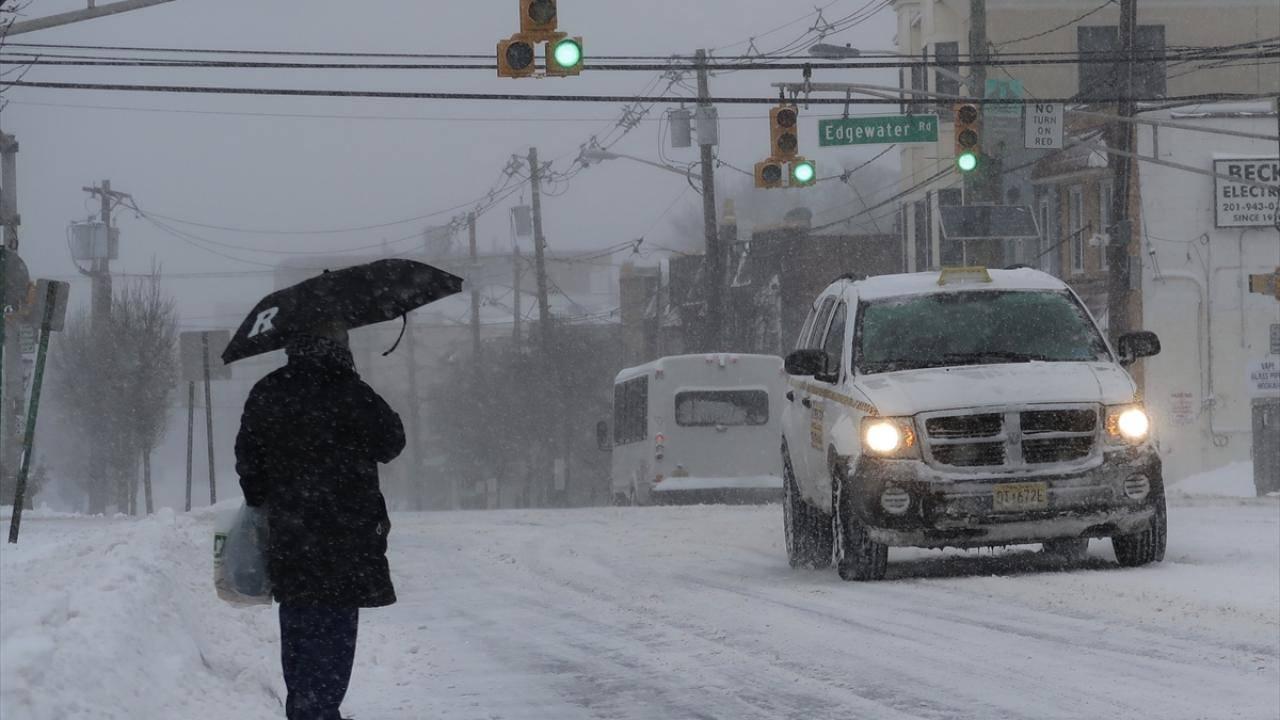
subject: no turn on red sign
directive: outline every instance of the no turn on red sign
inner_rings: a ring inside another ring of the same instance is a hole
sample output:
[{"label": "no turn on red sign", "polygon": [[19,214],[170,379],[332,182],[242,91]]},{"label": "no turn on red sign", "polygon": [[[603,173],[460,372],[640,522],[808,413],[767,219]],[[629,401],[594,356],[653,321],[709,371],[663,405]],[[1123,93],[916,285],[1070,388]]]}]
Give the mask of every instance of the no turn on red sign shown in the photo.
[{"label": "no turn on red sign", "polygon": [[1024,125],[1026,148],[1046,150],[1064,148],[1064,106],[1059,103],[1027,103],[1025,107]]}]

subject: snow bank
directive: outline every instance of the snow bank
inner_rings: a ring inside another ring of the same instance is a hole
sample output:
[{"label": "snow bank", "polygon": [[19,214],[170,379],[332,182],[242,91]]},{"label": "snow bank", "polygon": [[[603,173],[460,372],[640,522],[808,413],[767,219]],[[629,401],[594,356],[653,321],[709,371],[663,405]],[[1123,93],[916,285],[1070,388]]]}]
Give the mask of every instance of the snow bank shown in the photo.
[{"label": "snow bank", "polygon": [[76,517],[38,511],[24,515],[20,543],[0,547],[0,717],[26,720],[222,718],[278,718],[283,690],[278,667],[278,635],[270,609],[235,609],[216,600],[211,579],[212,510],[186,516],[165,509],[147,519]]},{"label": "snow bank", "polygon": [[1256,489],[1253,482],[1253,466],[1251,461],[1239,461],[1186,478],[1170,486],[1170,490],[1176,495],[1192,496],[1243,497],[1251,498],[1256,497]]}]

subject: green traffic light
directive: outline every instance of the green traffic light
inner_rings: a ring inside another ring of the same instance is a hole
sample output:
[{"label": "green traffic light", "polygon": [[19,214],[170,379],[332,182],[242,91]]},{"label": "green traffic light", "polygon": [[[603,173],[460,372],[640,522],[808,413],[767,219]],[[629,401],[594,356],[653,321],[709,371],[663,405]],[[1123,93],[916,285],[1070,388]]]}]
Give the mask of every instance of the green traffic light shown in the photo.
[{"label": "green traffic light", "polygon": [[795,164],[792,168],[792,179],[798,185],[806,185],[810,184],[814,181],[816,173],[815,166],[811,163],[806,161]]},{"label": "green traffic light", "polygon": [[957,157],[957,167],[963,172],[970,172],[976,169],[978,165],[978,160],[977,155],[971,152],[964,152]]},{"label": "green traffic light", "polygon": [[553,52],[553,58],[557,65],[562,68],[571,68],[575,67],[581,63],[583,54],[581,46],[574,40],[566,38],[556,43]]},{"label": "green traffic light", "polygon": [[816,173],[814,165],[808,161],[797,163],[792,169],[792,177],[795,182],[799,184],[808,184],[814,181]]}]

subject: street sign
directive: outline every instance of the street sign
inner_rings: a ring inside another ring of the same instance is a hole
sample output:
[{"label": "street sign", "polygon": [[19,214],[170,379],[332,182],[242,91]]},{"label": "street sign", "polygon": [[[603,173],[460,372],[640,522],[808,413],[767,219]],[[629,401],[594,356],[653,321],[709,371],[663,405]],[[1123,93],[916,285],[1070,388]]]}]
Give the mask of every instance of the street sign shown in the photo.
[{"label": "street sign", "polygon": [[1025,120],[1024,125],[1026,149],[1060,149],[1064,147],[1064,106],[1058,103],[1030,103],[1025,106]]},{"label": "street sign", "polygon": [[831,146],[883,144],[936,143],[938,138],[938,115],[893,115],[889,116],[867,116],[818,120],[819,146]]},{"label": "street sign", "polygon": [[[36,290],[36,300],[30,317],[33,324],[40,325],[47,320],[49,324],[48,331],[60,331],[64,329],[67,306],[69,295],[69,282],[38,279]],[[46,305],[51,299],[53,303],[46,317]]]},{"label": "street sign", "polygon": [[1235,183],[1219,177],[1215,179],[1215,226],[1219,228],[1252,227],[1277,227],[1277,209],[1280,204],[1280,157],[1263,158],[1214,159],[1213,169],[1216,175],[1240,178],[1255,183],[1263,183],[1273,186],[1268,188],[1253,184]]},{"label": "street sign", "polygon": [[230,367],[222,361],[221,356],[230,340],[230,332],[226,330],[215,330],[211,331],[190,331],[180,333],[180,356],[182,371],[182,381],[187,382],[204,382],[204,361],[202,335],[208,335],[208,344],[210,380],[229,380],[232,376]]},{"label": "street sign", "polygon": [[1248,371],[1248,386],[1250,397],[1255,398],[1280,397],[1280,360],[1258,360],[1251,362]]},{"label": "street sign", "polygon": [[984,114],[989,117],[1017,117],[1021,115],[1021,107],[1020,102],[1024,95],[1022,81],[1013,79],[987,78],[985,88],[985,97],[988,101],[995,100],[1004,100],[1010,102],[990,102],[984,105]]}]

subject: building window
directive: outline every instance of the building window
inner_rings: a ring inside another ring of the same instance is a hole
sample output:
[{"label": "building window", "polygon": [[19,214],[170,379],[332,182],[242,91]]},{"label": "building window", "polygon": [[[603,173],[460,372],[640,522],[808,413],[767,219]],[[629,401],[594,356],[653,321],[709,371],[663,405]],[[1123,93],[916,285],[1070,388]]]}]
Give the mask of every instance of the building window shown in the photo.
[{"label": "building window", "polygon": [[1057,277],[1062,277],[1061,248],[1061,239],[1058,229],[1059,225],[1057,213],[1056,190],[1043,194],[1040,204],[1040,210],[1042,245],[1039,260],[1042,270]]},{"label": "building window", "polygon": [[914,239],[915,268],[917,272],[927,270],[930,266],[930,248],[927,233],[927,229],[929,222],[928,210],[925,202],[922,200],[911,203],[914,216]]},{"label": "building window", "polygon": [[[935,93],[958,96],[960,92],[960,80],[956,76],[959,71],[959,42],[943,42],[935,44],[934,49],[936,63],[935,78]],[[943,121],[952,120],[952,107],[955,101],[939,99],[938,104],[938,113]]]},{"label": "building window", "polygon": [[1073,273],[1079,273],[1084,271],[1084,251],[1085,243],[1083,225],[1083,194],[1081,186],[1073,186],[1068,191],[1068,225],[1067,229],[1071,256],[1071,266]]},{"label": "building window", "polygon": [[1108,245],[1113,228],[1111,219],[1113,196],[1113,184],[1110,180],[1099,184],[1099,211],[1098,215],[1099,219],[1098,232],[1102,240],[1100,247],[1100,267],[1104,270],[1109,269]]},{"label": "building window", "polygon": [[[1118,26],[1083,26],[1077,28],[1077,47],[1083,61],[1078,64],[1078,97],[1111,98],[1119,94],[1122,62],[1090,62],[1091,58],[1111,58],[1122,51]],[[1167,94],[1167,70],[1164,60],[1138,60],[1134,70],[1134,94],[1143,97],[1159,97]],[[1165,27],[1161,25],[1139,25],[1136,35],[1136,52],[1139,57],[1162,57],[1165,52]]]}]

